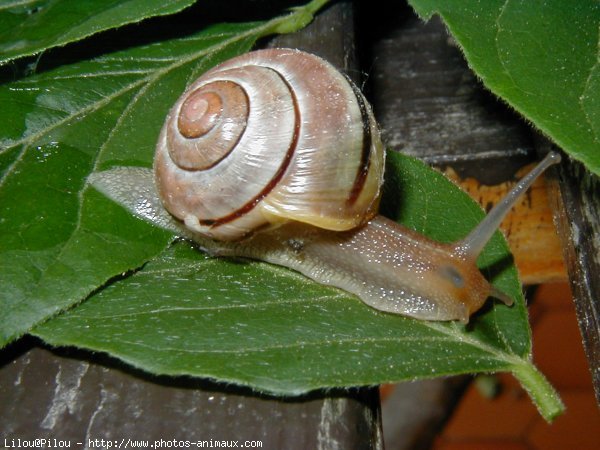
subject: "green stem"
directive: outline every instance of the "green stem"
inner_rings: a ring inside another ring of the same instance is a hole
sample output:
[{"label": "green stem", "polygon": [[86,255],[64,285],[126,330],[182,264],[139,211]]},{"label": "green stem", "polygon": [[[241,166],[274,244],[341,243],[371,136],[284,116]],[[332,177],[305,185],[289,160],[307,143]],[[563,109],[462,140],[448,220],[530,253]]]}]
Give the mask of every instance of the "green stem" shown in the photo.
[{"label": "green stem", "polygon": [[302,7],[293,8],[291,13],[287,16],[284,16],[281,21],[277,20],[276,23],[273,23],[273,28],[269,31],[274,33],[281,34],[293,33],[301,29],[307,25],[313,20],[314,14],[331,0],[313,0]]},{"label": "green stem", "polygon": [[317,12],[319,10],[326,4],[331,0],[312,0],[311,2],[304,6],[305,9],[309,11],[313,14]]},{"label": "green stem", "polygon": [[529,394],[541,415],[549,422],[564,412],[565,407],[557,392],[544,376],[532,363],[521,361],[512,366],[512,371],[514,375],[520,382],[523,387]]}]

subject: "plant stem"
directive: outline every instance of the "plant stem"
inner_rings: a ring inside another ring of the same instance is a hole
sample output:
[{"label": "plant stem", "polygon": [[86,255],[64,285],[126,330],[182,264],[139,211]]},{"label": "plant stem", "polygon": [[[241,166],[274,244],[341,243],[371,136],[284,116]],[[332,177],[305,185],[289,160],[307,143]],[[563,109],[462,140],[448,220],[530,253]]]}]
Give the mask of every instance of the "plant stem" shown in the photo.
[{"label": "plant stem", "polygon": [[546,421],[551,422],[565,411],[565,407],[557,392],[544,376],[532,363],[521,361],[513,365],[512,370],[513,374],[520,382],[523,387],[529,394],[540,413]]},{"label": "plant stem", "polygon": [[303,6],[292,8],[292,12],[288,15],[277,19],[272,23],[272,28],[269,29],[269,33],[286,34],[295,32],[309,24],[313,20],[314,14],[331,0],[313,0]]},{"label": "plant stem", "polygon": [[315,13],[319,10],[326,4],[331,0],[312,0],[311,2],[304,6],[304,8],[305,8],[313,14]]}]

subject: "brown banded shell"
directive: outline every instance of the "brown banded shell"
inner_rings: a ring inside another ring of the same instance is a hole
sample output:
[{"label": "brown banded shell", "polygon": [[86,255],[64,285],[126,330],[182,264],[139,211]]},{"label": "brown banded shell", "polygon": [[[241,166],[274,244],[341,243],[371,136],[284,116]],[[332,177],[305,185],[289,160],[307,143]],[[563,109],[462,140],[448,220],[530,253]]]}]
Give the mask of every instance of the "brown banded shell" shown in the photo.
[{"label": "brown banded shell", "polygon": [[358,89],[329,63],[313,55],[290,49],[270,49],[253,52],[230,60],[208,71],[188,88],[169,113],[158,142],[154,166],[157,189],[166,209],[193,230],[217,239],[228,240],[241,239],[257,230],[292,220],[331,230],[349,230],[365,222],[377,212],[379,192],[383,177],[384,151],[371,110]]}]

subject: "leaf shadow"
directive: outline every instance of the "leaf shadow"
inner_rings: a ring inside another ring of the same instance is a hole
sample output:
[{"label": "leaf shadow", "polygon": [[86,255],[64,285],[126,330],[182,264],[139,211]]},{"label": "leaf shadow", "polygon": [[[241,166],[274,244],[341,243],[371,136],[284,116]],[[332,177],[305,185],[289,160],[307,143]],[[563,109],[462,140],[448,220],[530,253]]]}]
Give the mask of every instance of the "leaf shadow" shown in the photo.
[{"label": "leaf shadow", "polygon": [[480,268],[483,273],[486,274],[486,278],[490,281],[494,280],[503,273],[508,270],[515,265],[515,261],[512,254],[508,253],[508,254],[502,256],[498,259]]},{"label": "leaf shadow", "polygon": [[380,214],[393,220],[403,223],[408,219],[406,203],[403,200],[402,193],[410,189],[409,183],[409,179],[399,176],[390,158],[386,158],[385,176],[382,190],[380,206]]}]

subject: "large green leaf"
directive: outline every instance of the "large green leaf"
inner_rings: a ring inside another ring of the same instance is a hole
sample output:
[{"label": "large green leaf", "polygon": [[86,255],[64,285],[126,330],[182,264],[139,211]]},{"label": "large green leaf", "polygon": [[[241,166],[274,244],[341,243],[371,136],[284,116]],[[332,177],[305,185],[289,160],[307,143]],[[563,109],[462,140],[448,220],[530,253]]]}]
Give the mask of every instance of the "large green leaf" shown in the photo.
[{"label": "large green leaf", "polygon": [[469,64],[489,89],[504,99],[571,155],[585,163],[595,174],[600,174],[600,3],[596,0],[488,0],[484,1],[452,0],[408,0],[421,17],[428,18],[436,12],[441,16],[460,45]]},{"label": "large green leaf", "polygon": [[99,32],[134,22],[138,22],[150,17],[175,13],[194,3],[195,0],[24,0],[20,1],[4,0],[0,2],[0,64],[24,56],[32,55],[52,47],[61,46],[84,38]]},{"label": "large green leaf", "polygon": [[[368,307],[350,294],[317,284],[289,270],[258,262],[231,261],[206,257],[186,242],[178,242],[138,272],[100,291],[81,305],[34,329],[32,333],[55,345],[74,345],[107,352],[152,373],[202,376],[250,386],[260,391],[279,394],[296,394],[317,388],[364,385],[460,373],[514,371],[532,392],[544,415],[551,417],[560,411],[560,401],[530,362],[530,334],[524,302],[515,268],[507,264],[493,276],[494,284],[518,300],[513,308],[491,303],[467,325],[421,321],[379,312]],[[415,160],[395,154],[389,157],[386,202],[387,213],[434,237],[448,241],[464,236],[483,216],[482,211],[462,192],[442,176]],[[497,234],[478,261],[483,268],[490,268],[506,261],[509,255],[505,241]],[[448,204],[457,205],[453,213],[448,213]],[[401,194],[402,204],[397,206],[395,201]]]},{"label": "large green leaf", "polygon": [[109,54],[94,60],[66,66],[1,86],[0,101],[10,107],[0,110],[0,133],[2,145],[0,152],[0,268],[0,346],[28,331],[33,325],[80,301],[110,278],[141,265],[169,245],[170,235],[133,219],[122,210],[86,186],[86,179],[89,173],[112,163],[150,165],[157,136],[168,109],[190,81],[216,63],[248,50],[258,38],[274,31],[294,29],[302,25],[321,2],[317,1],[287,16],[264,23],[216,26],[192,36]]}]

